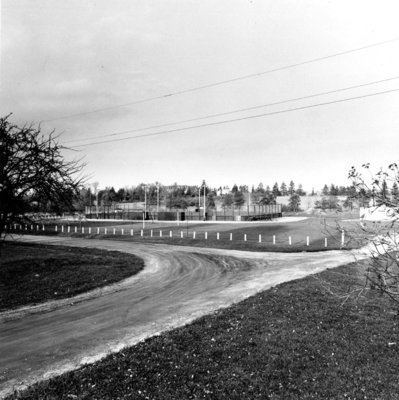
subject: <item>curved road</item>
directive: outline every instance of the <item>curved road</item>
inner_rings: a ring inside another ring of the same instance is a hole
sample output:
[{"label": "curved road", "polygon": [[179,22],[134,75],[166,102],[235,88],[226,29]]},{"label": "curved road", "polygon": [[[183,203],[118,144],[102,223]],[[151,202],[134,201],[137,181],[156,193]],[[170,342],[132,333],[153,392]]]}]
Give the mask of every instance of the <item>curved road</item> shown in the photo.
[{"label": "curved road", "polygon": [[[34,382],[77,367],[85,362],[91,362],[152,335],[187,323],[200,316],[243,299],[253,294],[282,282],[298,278],[349,262],[354,261],[354,254],[346,251],[335,251],[315,253],[261,253],[216,249],[207,249],[177,246],[144,244],[113,241],[56,237],[24,236],[19,240],[80,247],[94,247],[131,253],[143,258],[147,267],[139,274],[120,283],[70,299],[51,302],[43,305],[0,313],[0,396],[4,396],[15,388],[19,389]],[[363,257],[359,251],[357,256]]]}]

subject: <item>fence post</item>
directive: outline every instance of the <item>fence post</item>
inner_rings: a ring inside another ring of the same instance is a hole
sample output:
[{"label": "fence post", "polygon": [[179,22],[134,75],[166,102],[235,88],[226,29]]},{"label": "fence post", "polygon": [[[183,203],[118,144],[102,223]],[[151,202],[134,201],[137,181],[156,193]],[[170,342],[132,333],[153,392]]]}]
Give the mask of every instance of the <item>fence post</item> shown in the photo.
[{"label": "fence post", "polygon": [[153,231],[151,228],[150,233],[150,237],[153,237]]},{"label": "fence post", "polygon": [[261,234],[259,234],[259,243],[263,242],[262,241]]},{"label": "fence post", "polygon": [[77,226],[75,226],[75,233],[77,233]]},{"label": "fence post", "polygon": [[174,236],[173,235],[172,231],[170,231],[170,237]]},{"label": "fence post", "polygon": [[292,243],[291,236],[289,236],[289,245],[293,244]]},{"label": "fence post", "polygon": [[33,225],[31,225],[31,230],[33,230]]},{"label": "fence post", "polygon": [[68,226],[67,229],[68,233],[70,233],[70,226]]},{"label": "fence post", "polygon": [[162,230],[160,230],[160,231],[159,234],[160,232],[160,237],[162,237]]},{"label": "fence post", "polygon": [[194,230],[193,235],[193,239],[197,238],[196,237],[196,232]]},{"label": "fence post", "polygon": [[247,234],[244,234],[244,241],[247,241]]},{"label": "fence post", "polygon": [[45,227],[46,226],[42,225],[42,231],[45,231]]},{"label": "fence post", "polygon": [[97,234],[100,234],[100,229],[101,228],[97,227]]},{"label": "fence post", "polygon": [[104,235],[108,234],[107,233],[107,228],[104,228]]},{"label": "fence post", "polygon": [[131,236],[135,235],[134,234],[134,232],[132,228],[130,232]]},{"label": "fence post", "polygon": [[309,246],[309,236],[307,236],[306,245]]},{"label": "fence post", "polygon": [[325,238],[325,247],[327,247],[327,238]]},{"label": "fence post", "polygon": [[277,244],[276,243],[276,237],[277,236],[273,235],[273,245]]},{"label": "fence post", "polygon": [[113,235],[117,234],[116,233],[116,229],[114,227],[113,229]]},{"label": "fence post", "polygon": [[205,234],[205,240],[207,240],[208,236],[206,231]]},{"label": "fence post", "polygon": [[61,232],[64,233],[64,226],[62,224],[61,228]]},{"label": "fence post", "polygon": [[88,233],[91,234],[91,232],[92,228],[90,226],[88,229]]},{"label": "fence post", "polygon": [[143,237],[143,230],[141,230],[141,237]]},{"label": "fence post", "polygon": [[342,229],[341,240],[341,246],[344,246],[345,244],[345,233],[344,229]]},{"label": "fence post", "polygon": [[183,238],[183,231],[181,231],[181,238]]},{"label": "fence post", "polygon": [[85,232],[85,228],[83,226],[82,228],[82,234],[86,233]]},{"label": "fence post", "polygon": [[124,234],[124,229],[122,227],[121,232],[122,237]]},{"label": "fence post", "polygon": [[234,234],[230,233],[230,241],[234,240],[233,239],[233,235]]},{"label": "fence post", "polygon": [[219,240],[219,236],[220,238],[219,233],[219,232],[217,232],[217,240]]},{"label": "fence post", "polygon": [[58,230],[58,226],[56,224],[55,228],[55,232],[59,231]]},{"label": "fence post", "polygon": [[37,231],[39,231],[39,225],[37,225],[36,228]]}]

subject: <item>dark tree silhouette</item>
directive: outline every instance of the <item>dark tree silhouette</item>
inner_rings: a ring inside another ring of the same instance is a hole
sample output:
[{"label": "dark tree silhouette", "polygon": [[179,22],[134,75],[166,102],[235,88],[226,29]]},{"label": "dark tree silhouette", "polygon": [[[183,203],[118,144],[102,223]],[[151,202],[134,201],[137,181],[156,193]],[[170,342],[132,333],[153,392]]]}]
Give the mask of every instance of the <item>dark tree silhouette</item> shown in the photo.
[{"label": "dark tree silhouette", "polygon": [[27,219],[26,213],[31,210],[32,201],[45,201],[51,204],[51,210],[58,212],[68,207],[72,208],[73,197],[78,194],[79,185],[83,184],[83,179],[80,174],[84,166],[80,160],[65,161],[61,153],[62,148],[53,132],[48,135],[42,134],[40,127],[28,126],[19,127],[9,122],[10,115],[0,119],[0,237],[4,236],[6,226],[17,221],[23,221]]}]

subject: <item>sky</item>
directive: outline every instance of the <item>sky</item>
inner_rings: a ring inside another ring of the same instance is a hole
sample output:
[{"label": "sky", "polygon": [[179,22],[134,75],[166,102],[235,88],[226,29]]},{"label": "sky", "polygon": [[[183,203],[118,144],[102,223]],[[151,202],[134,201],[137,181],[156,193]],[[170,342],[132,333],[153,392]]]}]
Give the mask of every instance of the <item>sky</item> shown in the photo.
[{"label": "sky", "polygon": [[183,184],[196,185],[204,180],[212,187],[239,185],[255,186],[294,181],[308,191],[321,190],[324,184],[349,185],[348,170],[369,162],[376,170],[398,160],[399,90],[399,5],[398,1],[316,0],[195,0],[1,0],[0,117],[13,113],[9,120],[19,125],[29,123],[40,124],[43,133],[57,132],[66,159],[84,158],[87,183],[99,182],[99,186],[129,187],[141,183]]}]

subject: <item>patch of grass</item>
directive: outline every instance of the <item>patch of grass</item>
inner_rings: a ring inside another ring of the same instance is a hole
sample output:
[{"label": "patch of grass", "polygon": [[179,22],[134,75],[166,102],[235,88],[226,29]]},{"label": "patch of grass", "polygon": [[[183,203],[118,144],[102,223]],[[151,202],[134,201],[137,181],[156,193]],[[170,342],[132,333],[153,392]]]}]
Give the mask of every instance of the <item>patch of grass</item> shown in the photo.
[{"label": "patch of grass", "polygon": [[[397,375],[399,368],[399,325],[392,304],[384,297],[373,291],[366,291],[362,297],[343,302],[342,298],[330,294],[324,287],[333,288],[335,293],[344,293],[363,283],[364,264],[354,264],[326,271],[319,275],[323,283],[312,277],[286,283],[251,297],[244,301],[200,319],[189,325],[146,340],[137,345],[110,356],[99,362],[35,385],[20,395],[21,399],[218,399],[391,399],[398,398],[399,386]],[[15,399],[16,395],[7,399]]]},{"label": "patch of grass", "polygon": [[34,304],[56,299],[71,297],[78,294],[119,281],[137,273],[144,267],[144,261],[135,256],[118,252],[113,252],[102,250],[71,248],[59,246],[34,245],[28,244],[17,244],[9,242],[2,245],[0,267],[0,310],[5,310],[29,304]]}]

